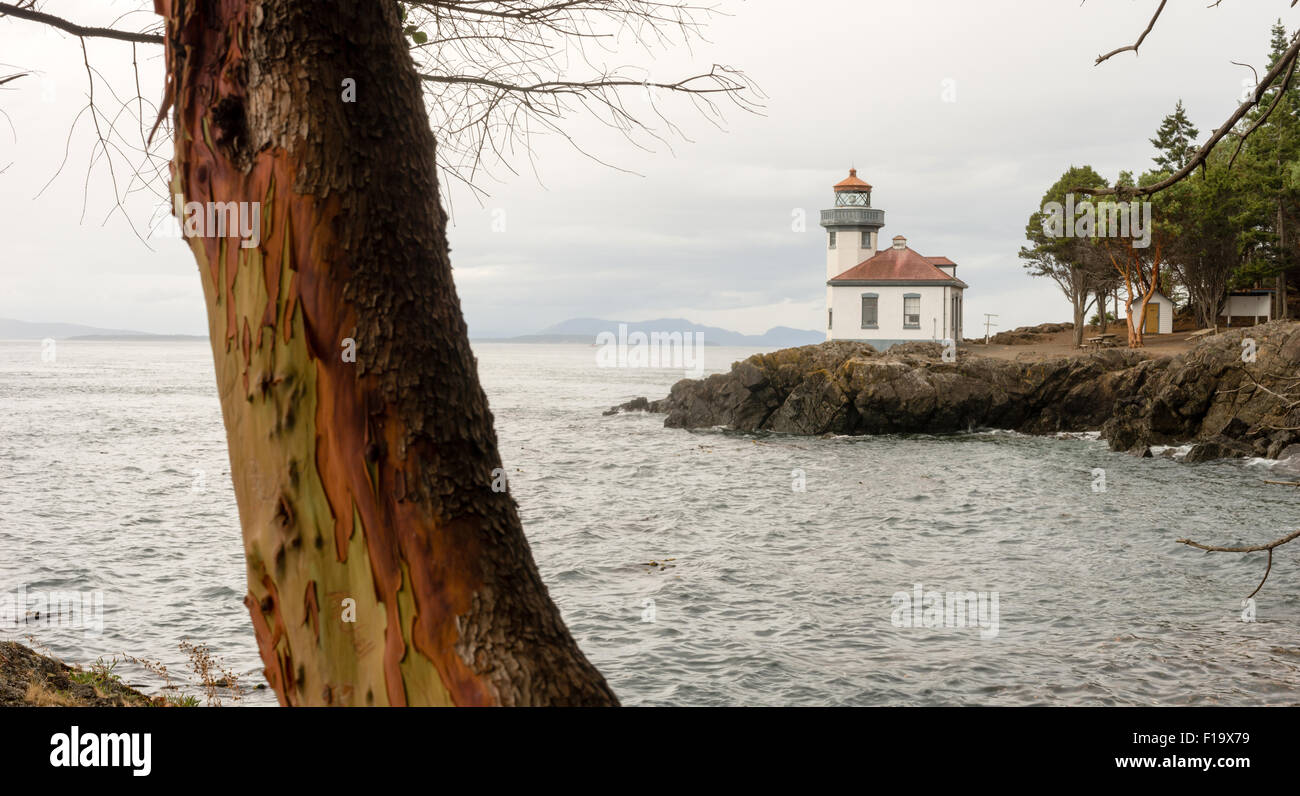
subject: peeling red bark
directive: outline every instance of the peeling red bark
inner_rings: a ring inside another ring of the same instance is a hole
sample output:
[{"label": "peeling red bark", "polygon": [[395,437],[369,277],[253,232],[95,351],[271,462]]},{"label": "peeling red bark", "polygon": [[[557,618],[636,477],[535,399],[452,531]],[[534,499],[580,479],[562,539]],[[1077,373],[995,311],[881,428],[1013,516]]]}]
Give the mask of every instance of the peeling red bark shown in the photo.
[{"label": "peeling red bark", "polygon": [[[430,130],[392,2],[364,0],[352,3],[154,0],[167,25],[168,92],[175,114],[174,179],[186,202],[258,202],[262,221],[258,246],[245,250],[235,238],[206,237],[192,241],[202,272],[249,567],[248,605],[269,681],[283,704],[367,703],[381,690],[388,704],[616,704],[615,696],[573,642],[537,573],[512,499],[489,488],[500,455],[451,277]],[[340,592],[360,603],[367,617],[351,628],[337,616]],[[337,90],[343,77],[355,78],[365,104],[344,104]],[[366,681],[370,654],[382,648],[382,684]],[[318,578],[331,578],[329,606],[316,604]],[[356,362],[344,361],[339,347],[355,340]],[[362,594],[340,591],[339,582],[367,584]],[[279,594],[304,594],[300,605],[284,605]]]}]

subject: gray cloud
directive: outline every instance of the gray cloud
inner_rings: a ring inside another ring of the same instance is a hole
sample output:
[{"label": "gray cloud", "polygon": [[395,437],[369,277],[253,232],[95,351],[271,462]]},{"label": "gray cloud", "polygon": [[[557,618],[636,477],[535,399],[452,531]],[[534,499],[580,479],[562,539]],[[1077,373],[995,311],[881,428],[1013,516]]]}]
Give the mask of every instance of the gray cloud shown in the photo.
[{"label": "gray cloud", "polygon": [[[874,204],[887,212],[886,236],[903,233],[918,252],[953,257],[968,284],[968,332],[990,311],[1003,327],[1067,318],[1068,306],[1051,283],[1026,277],[1016,256],[1028,215],[1048,186],[1071,164],[1090,164],[1107,176],[1150,165],[1149,136],[1180,96],[1204,134],[1219,124],[1234,107],[1248,73],[1228,61],[1264,62],[1270,22],[1287,11],[1285,2],[1171,6],[1137,59],[1128,54],[1094,68],[1096,54],[1130,42],[1147,22],[1151,5],[944,1],[783,3],[729,2],[709,30],[710,43],[650,59],[631,47],[608,60],[648,65],[659,76],[685,75],[717,62],[745,67],[769,95],[765,116],[730,115],[722,132],[670,102],[669,110],[691,138],[648,155],[590,121],[574,121],[573,135],[595,154],[637,174],[602,167],[553,137],[534,139],[536,171],[517,161],[518,177],[499,167],[482,206],[460,186],[451,186],[453,264],[472,334],[487,336],[527,333],[576,315],[637,321],[670,313],[755,334],[777,324],[819,330],[824,320],[824,241],[816,217],[851,164],[875,187]],[[6,62],[43,73],[0,94],[0,106],[13,118],[18,143],[0,123],[0,185],[0,215],[7,231],[0,267],[0,316],[199,334],[206,330],[197,273],[187,250],[176,240],[161,240],[150,253],[117,216],[100,226],[112,205],[105,171],[93,173],[86,220],[78,224],[90,142],[84,122],[73,137],[71,165],[44,195],[32,199],[60,162],[71,121],[84,101],[85,77],[76,40],[23,22],[0,20]],[[130,47],[121,43],[91,42],[92,59],[112,78],[130,80]],[[75,2],[58,10],[85,23],[105,23],[130,5]],[[161,92],[157,57],[141,69],[146,94]],[[128,205],[139,226],[147,225],[152,207],[142,196]],[[791,230],[794,211],[805,211],[806,231]],[[56,102],[41,102],[42,86],[53,84]],[[956,102],[943,102],[944,89],[955,90]],[[502,210],[506,230],[492,229]]]}]

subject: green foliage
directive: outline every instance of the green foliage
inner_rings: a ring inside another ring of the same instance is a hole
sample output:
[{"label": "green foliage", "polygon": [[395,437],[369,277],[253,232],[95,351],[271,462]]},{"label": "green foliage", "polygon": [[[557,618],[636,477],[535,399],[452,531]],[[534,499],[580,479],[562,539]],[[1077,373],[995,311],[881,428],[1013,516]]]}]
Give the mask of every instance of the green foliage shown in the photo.
[{"label": "green foliage", "polygon": [[1050,235],[1046,227],[1049,216],[1043,209],[1051,203],[1065,204],[1069,195],[1075,194],[1078,201],[1087,197],[1076,193],[1078,188],[1099,188],[1107,186],[1107,181],[1090,166],[1071,166],[1044,194],[1037,209],[1029,218],[1026,229],[1026,238],[1033,244],[1027,249],[1022,249],[1020,257],[1028,261],[1024,266],[1033,273],[1042,270],[1050,260],[1058,260],[1066,263],[1079,260],[1081,256],[1079,239]]},{"label": "green foliage", "polygon": [[1149,140],[1159,153],[1153,159],[1158,170],[1173,173],[1185,167],[1199,147],[1197,141],[1199,130],[1189,122],[1181,98],[1177,103],[1174,112],[1164,118],[1154,138]]},{"label": "green foliage", "polygon": [[76,670],[69,673],[69,679],[76,683],[93,686],[101,689],[120,682],[121,678],[115,672],[118,663],[116,659],[106,662],[102,656],[90,666],[89,670]]},{"label": "green foliage", "polygon": [[1072,166],[1045,192],[1037,210],[1030,215],[1026,228],[1026,237],[1031,245],[1021,249],[1019,255],[1030,275],[1051,277],[1059,283],[1068,295],[1089,289],[1088,283],[1093,282],[1084,276],[1084,272],[1100,272],[1095,243],[1087,238],[1071,237],[1048,231],[1053,217],[1044,209],[1050,204],[1071,205],[1071,195],[1074,203],[1092,201],[1087,194],[1079,193],[1079,189],[1108,187],[1107,181],[1090,166]]},{"label": "green foliage", "polygon": [[[1283,90],[1280,79],[1233,131],[1209,155],[1204,165],[1183,181],[1151,197],[1156,234],[1163,261],[1161,287],[1167,295],[1184,294],[1201,324],[1212,325],[1224,295],[1229,289],[1266,283],[1278,275],[1300,269],[1300,79]],[[1031,275],[1053,277],[1070,295],[1063,276],[1078,284],[1081,270],[1096,269],[1097,250],[1105,248],[1098,242],[1044,236],[1041,211],[1032,214],[1025,232],[1030,245],[1019,253]],[[1163,117],[1152,139],[1154,168],[1135,178],[1132,171],[1121,171],[1115,187],[1149,186],[1184,168],[1199,149],[1199,134],[1180,99],[1171,113]],[[1071,188],[1104,186],[1104,180],[1090,167],[1072,167],[1045,193],[1042,203],[1061,202]],[[1270,30],[1270,67],[1278,63],[1290,45],[1291,37],[1280,20]],[[1123,197],[1098,197],[1097,207]]]},{"label": "green foliage", "polygon": [[427,43],[429,37],[425,32],[420,30],[417,25],[410,25],[406,24],[409,14],[409,6],[404,3],[399,3],[400,16],[400,20],[403,24],[403,33],[405,37],[411,40],[414,44],[419,45]]}]

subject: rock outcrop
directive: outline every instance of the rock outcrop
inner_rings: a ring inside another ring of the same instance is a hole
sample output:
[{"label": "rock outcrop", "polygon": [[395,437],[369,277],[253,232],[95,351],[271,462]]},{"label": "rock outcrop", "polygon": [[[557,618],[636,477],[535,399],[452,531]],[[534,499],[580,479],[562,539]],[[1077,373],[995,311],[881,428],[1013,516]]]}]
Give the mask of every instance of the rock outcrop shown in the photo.
[{"label": "rock outcrop", "polygon": [[[676,383],[667,397],[653,402],[643,397],[609,410],[666,413],[665,426],[679,428],[724,427],[740,431],[766,431],[807,435],[836,434],[941,433],[980,428],[1010,429],[1028,433],[1100,430],[1113,449],[1143,452],[1151,445],[1195,443],[1188,460],[1250,455],[1279,457],[1300,437],[1300,323],[1276,322],[1208,337],[1190,352],[1171,358],[1152,358],[1140,350],[1116,349],[1034,362],[1018,362],[973,355],[963,348],[954,358],[937,343],[908,343],[882,353],[863,343],[833,342],[760,354],[734,364],[730,372]],[[1245,340],[1254,340],[1255,362],[1243,362]]]},{"label": "rock outcrop", "polygon": [[16,642],[0,640],[0,707],[19,706],[52,706],[99,707],[165,705],[168,701],[161,697],[150,697],[123,683],[109,671],[88,671],[68,666],[62,662],[40,654]]},{"label": "rock outcrop", "polygon": [[1112,415],[1101,430],[1113,449],[1134,450],[1154,444],[1194,444],[1186,459],[1193,462],[1219,458],[1250,456],[1282,458],[1288,447],[1300,440],[1300,322],[1277,321],[1268,324],[1226,332],[1206,339],[1187,353],[1147,362],[1135,369],[1135,389],[1116,402]]}]

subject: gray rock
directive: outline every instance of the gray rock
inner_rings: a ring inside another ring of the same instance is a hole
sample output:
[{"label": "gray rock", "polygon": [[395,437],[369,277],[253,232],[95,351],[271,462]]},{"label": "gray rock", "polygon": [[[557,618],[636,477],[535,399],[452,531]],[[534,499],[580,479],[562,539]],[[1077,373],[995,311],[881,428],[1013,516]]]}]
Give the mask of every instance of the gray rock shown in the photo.
[{"label": "gray rock", "polygon": [[[1293,410],[1278,394],[1300,393],[1300,322],[1279,321],[1204,338],[1192,350],[1176,357],[1151,358],[1141,350],[1111,349],[1080,356],[1033,362],[1018,362],[973,355],[963,345],[954,363],[942,361],[943,346],[935,343],[907,343],[883,353],[863,343],[835,342],[759,354],[734,364],[730,372],[676,383],[667,397],[654,402],[641,398],[611,410],[665,413],[665,426],[680,428],[726,427],[741,431],[768,431],[806,435],[837,434],[942,433],[984,427],[1035,433],[1100,430],[1112,449],[1148,455],[1151,445],[1195,444],[1187,461],[1246,456],[1300,457],[1300,435],[1286,429],[1300,425],[1300,406]],[[1242,338],[1255,339],[1258,361],[1241,363]]]}]

